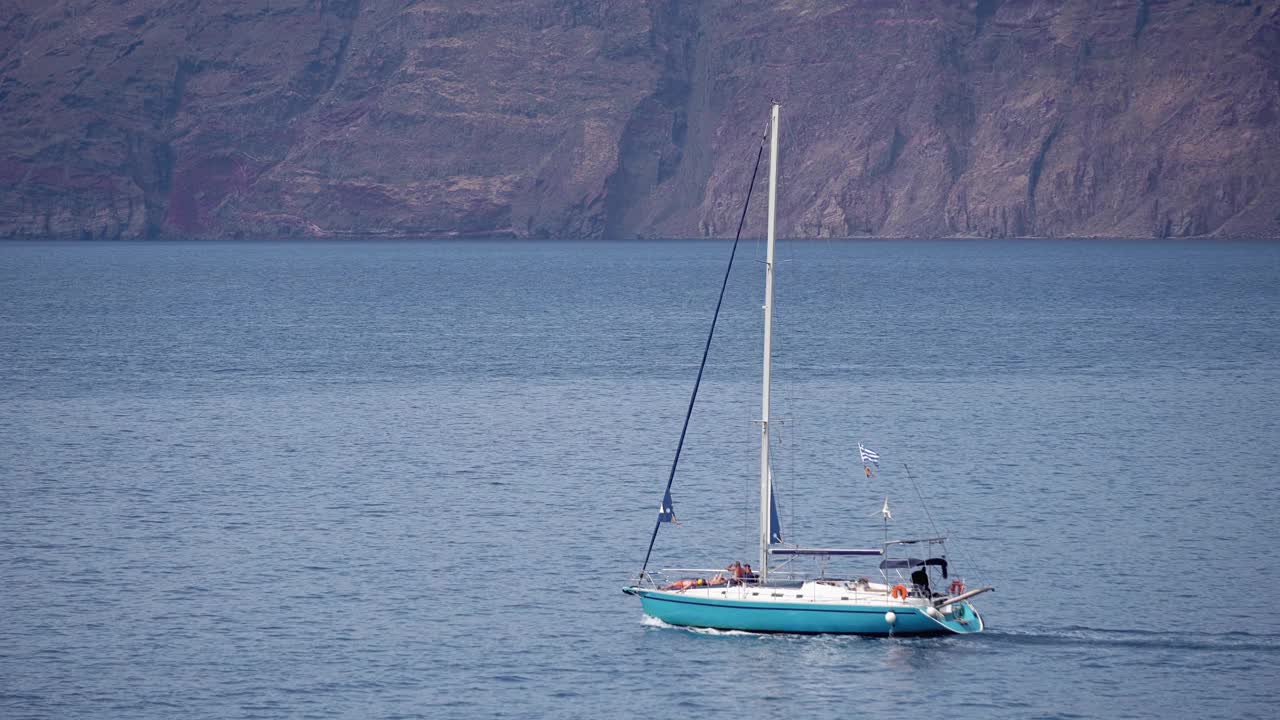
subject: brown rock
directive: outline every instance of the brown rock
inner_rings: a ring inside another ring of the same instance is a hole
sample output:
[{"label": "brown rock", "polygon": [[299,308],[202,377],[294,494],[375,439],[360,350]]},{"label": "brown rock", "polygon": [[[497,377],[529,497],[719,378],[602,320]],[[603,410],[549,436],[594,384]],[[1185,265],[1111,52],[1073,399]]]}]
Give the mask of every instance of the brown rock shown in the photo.
[{"label": "brown rock", "polygon": [[1280,236],[1280,7],[1275,0],[1222,2],[1066,0],[787,1],[521,0],[493,3],[278,0],[250,3],[77,0],[10,0],[0,17],[0,235],[22,237],[401,237],[446,236],[599,237],[730,235],[734,230],[771,97],[783,101],[782,233],[815,237],[1056,236]]}]

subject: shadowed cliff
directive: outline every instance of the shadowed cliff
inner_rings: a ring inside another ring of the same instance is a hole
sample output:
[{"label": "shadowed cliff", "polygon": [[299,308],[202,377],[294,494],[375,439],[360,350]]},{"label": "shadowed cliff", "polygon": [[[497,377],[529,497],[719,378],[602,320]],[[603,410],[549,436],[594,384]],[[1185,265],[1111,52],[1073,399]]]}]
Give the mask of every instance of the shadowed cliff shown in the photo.
[{"label": "shadowed cliff", "polygon": [[642,1],[520,0],[487,3],[276,0],[258,3],[61,0],[16,0],[0,13],[0,235],[14,237],[380,237],[479,236],[555,237],[722,236],[733,232],[771,97],[784,103],[779,219],[785,236],[877,236],[1280,236],[1280,0],[1225,1],[853,0]]}]

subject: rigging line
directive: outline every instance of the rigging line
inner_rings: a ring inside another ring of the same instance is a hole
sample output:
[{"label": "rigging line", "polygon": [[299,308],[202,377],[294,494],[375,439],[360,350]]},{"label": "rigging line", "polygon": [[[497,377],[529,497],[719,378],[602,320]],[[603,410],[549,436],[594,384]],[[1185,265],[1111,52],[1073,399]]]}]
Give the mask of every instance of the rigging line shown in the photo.
[{"label": "rigging line", "polygon": [[903,462],[903,466],[909,479],[911,482],[923,509],[925,510],[926,516],[929,521],[935,537],[939,537],[943,534],[939,532],[921,492],[912,475],[907,463]]},{"label": "rigging line", "polygon": [[[903,465],[917,495],[933,530],[935,536],[941,537],[946,534],[939,531],[934,521],[926,503],[912,475],[908,465],[904,461]],[[969,565],[981,576],[985,577],[985,574],[961,544],[960,549]]]},{"label": "rigging line", "polygon": [[[664,494],[670,491],[674,478],[708,356],[738,246],[758,172],[768,132],[768,128],[762,137],[747,194],[728,262],[699,368],[689,403]],[[662,513],[658,514],[639,577],[643,579],[656,537],[662,522]]]}]

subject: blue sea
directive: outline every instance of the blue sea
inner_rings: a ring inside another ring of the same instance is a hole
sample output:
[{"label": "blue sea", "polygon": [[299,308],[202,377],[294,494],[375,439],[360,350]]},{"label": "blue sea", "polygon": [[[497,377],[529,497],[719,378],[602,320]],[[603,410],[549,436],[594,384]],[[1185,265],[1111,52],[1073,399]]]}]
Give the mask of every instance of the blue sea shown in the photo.
[{"label": "blue sea", "polygon": [[[795,242],[779,246],[775,374],[776,474],[786,539],[813,546],[879,543],[881,502],[890,499],[893,535],[947,533],[953,572],[998,589],[975,600],[989,627],[981,636],[925,639],[773,636],[687,631],[645,620],[635,599],[619,591],[640,570],[729,251],[728,241],[618,243],[0,243],[0,715],[4,718],[730,717],[1276,717],[1280,683],[1280,245],[1224,242]],[[755,559],[763,248],[753,239],[741,247],[673,492],[679,524],[662,526],[653,567],[713,567]],[[867,479],[856,455],[859,441],[882,455],[880,473]]]}]

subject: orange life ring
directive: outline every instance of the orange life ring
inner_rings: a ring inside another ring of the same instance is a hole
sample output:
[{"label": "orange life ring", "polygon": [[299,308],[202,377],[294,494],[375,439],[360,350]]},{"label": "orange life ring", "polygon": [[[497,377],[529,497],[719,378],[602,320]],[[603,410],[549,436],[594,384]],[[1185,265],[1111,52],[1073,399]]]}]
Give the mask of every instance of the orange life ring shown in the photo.
[{"label": "orange life ring", "polygon": [[906,600],[908,596],[909,592],[906,586],[902,584],[897,584],[892,589],[891,596],[896,599]]},{"label": "orange life ring", "polygon": [[964,582],[958,578],[952,581],[950,585],[949,590],[952,595],[957,595],[962,594],[965,590]]}]

